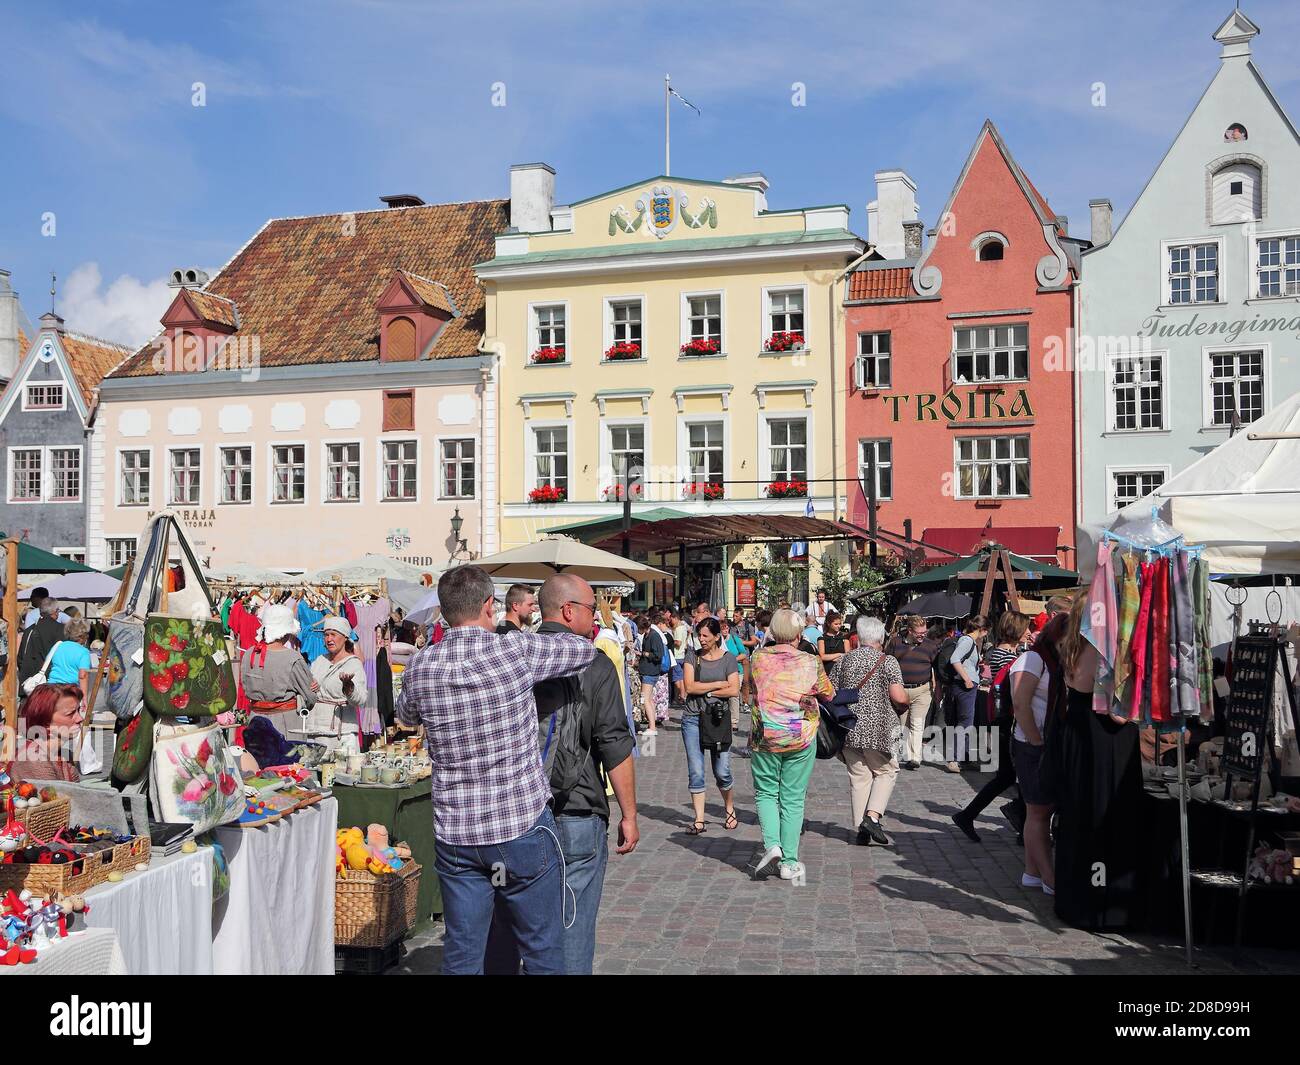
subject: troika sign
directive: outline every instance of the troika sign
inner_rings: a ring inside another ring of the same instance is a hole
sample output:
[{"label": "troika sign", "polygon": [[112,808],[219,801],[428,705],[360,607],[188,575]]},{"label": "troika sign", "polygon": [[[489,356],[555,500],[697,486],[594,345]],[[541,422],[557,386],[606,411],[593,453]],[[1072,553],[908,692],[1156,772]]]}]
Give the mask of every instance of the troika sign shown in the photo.
[{"label": "troika sign", "polygon": [[991,421],[1032,418],[1034,411],[1026,389],[982,388],[960,393],[952,389],[941,395],[937,393],[905,393],[885,395],[880,397],[889,410],[890,420],[895,423],[905,420],[920,421],[944,419],[948,421]]}]

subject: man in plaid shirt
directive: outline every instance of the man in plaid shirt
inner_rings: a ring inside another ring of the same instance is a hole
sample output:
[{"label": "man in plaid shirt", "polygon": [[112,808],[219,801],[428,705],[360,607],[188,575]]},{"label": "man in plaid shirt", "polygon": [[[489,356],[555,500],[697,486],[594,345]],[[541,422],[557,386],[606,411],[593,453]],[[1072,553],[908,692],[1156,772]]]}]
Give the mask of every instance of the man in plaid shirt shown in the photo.
[{"label": "man in plaid shirt", "polygon": [[[417,653],[405,672],[396,714],[404,724],[424,724],[431,762],[437,870],[442,886],[445,926],[443,973],[482,974],[485,947],[498,894],[507,911],[526,972],[534,975],[563,972],[564,863],[550,806],[551,788],[544,775],[538,749],[538,716],[532,688],[537,682],[580,672],[597,654],[591,641],[575,634],[495,633],[493,582],[482,569],[465,564],[444,572],[437,587],[444,621],[450,627],[442,641]],[[594,601],[577,605],[595,611]]]}]

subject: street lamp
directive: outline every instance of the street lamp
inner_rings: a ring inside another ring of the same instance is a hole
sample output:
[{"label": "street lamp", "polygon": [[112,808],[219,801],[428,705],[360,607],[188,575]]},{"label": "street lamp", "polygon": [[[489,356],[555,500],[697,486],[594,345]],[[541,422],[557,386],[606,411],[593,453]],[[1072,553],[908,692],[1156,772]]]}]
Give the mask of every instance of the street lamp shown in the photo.
[{"label": "street lamp", "polygon": [[453,557],[459,552],[467,550],[467,541],[459,537],[463,526],[464,519],[460,516],[458,507],[455,507],[453,516],[450,520],[453,541],[455,546],[453,552]]}]

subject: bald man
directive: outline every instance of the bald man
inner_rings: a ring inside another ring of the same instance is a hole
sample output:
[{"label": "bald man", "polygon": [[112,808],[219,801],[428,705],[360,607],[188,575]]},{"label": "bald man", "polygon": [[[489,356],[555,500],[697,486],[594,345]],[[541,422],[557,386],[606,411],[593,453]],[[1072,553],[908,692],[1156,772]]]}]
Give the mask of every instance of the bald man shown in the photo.
[{"label": "bald man", "polygon": [[[610,810],[604,781],[607,776],[621,810],[616,854],[630,853],[638,843],[633,754],[635,742],[626,717],[622,681],[608,657],[599,654],[585,670],[561,681],[539,683],[534,689],[539,718],[539,742],[545,762],[548,746],[576,733],[563,727],[568,714],[581,714],[576,751],[555,750],[551,781],[554,813],[565,864],[565,878],[575,897],[576,917],[564,934],[564,972],[569,975],[591,974],[594,960],[596,925],[608,855],[607,839]],[[597,609],[595,594],[585,579],[561,573],[543,583],[537,600],[543,620],[537,634],[572,633],[591,637]],[[489,940],[484,970],[489,974],[518,973],[520,962],[502,910],[498,910]],[[574,758],[582,761],[576,775],[565,768]]]}]

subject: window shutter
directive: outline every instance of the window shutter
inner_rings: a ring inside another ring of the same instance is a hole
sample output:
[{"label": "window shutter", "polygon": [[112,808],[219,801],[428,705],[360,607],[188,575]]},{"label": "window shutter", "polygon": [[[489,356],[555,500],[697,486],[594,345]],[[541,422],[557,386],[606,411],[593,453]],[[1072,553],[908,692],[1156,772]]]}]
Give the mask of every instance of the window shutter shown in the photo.
[{"label": "window shutter", "polygon": [[393,319],[386,328],[386,336],[385,361],[414,361],[416,357],[416,329],[414,323],[408,318],[402,317]]},{"label": "window shutter", "polygon": [[414,404],[412,391],[388,391],[384,393],[383,431],[403,430],[408,431],[414,430]]}]

